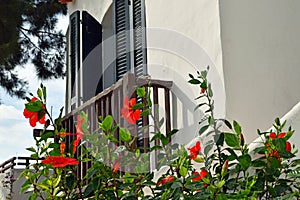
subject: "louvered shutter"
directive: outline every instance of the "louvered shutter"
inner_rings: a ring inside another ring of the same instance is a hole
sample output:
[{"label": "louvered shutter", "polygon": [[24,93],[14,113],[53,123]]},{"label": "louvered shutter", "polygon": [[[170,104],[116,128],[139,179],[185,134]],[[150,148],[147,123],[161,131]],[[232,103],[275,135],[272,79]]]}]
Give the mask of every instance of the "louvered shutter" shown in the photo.
[{"label": "louvered shutter", "polygon": [[134,52],[134,67],[135,75],[138,77],[142,76],[147,74],[146,61],[146,31],[145,26],[146,28],[145,19],[145,4],[144,0],[133,0],[133,30],[133,34]]},{"label": "louvered shutter", "polygon": [[121,79],[126,72],[130,70],[130,36],[128,32],[130,28],[129,15],[129,9],[128,0],[114,0],[113,4],[114,6],[114,33],[116,38],[115,42],[116,54],[116,80],[117,80]]},{"label": "louvered shutter", "polygon": [[82,68],[82,98],[83,102],[85,102],[97,94],[102,91],[103,87],[102,81],[100,79],[102,75],[102,48],[101,44],[102,40],[102,27],[100,23],[92,16],[88,12],[84,11],[82,13],[82,61],[83,59]]},{"label": "louvered shutter", "polygon": [[71,91],[71,97],[75,97],[73,96],[77,95],[76,88],[76,71],[78,71],[80,67],[80,12],[78,11],[76,11],[70,15],[70,71],[71,79],[70,77],[71,83],[70,82],[71,85],[70,87]]}]

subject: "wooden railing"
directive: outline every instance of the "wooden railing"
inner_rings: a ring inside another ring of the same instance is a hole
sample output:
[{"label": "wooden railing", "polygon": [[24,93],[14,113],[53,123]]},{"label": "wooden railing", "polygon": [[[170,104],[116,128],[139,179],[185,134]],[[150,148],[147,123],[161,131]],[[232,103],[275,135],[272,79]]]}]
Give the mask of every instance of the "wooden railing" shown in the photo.
[{"label": "wooden railing", "polygon": [[[141,152],[147,152],[150,147],[150,140],[149,129],[141,129],[149,124],[149,116],[144,116],[134,125],[129,125],[121,116],[120,110],[123,106],[123,101],[126,96],[129,98],[136,97],[136,87],[147,87],[148,91],[150,92],[153,105],[153,112],[154,118],[159,119],[160,117],[164,117],[165,126],[164,131],[166,133],[171,131],[171,121],[170,104],[171,106],[170,90],[173,82],[169,81],[153,80],[145,78],[137,78],[132,74],[126,74],[123,78],[113,85],[86,102],[83,105],[69,113],[63,118],[63,125],[67,132],[71,132],[75,133],[76,131],[74,122],[77,120],[77,116],[80,111],[83,111],[88,114],[90,132],[92,132],[98,128],[98,116],[106,117],[108,115],[113,115],[114,123],[124,127],[128,128],[132,135],[136,139],[134,143],[135,147],[141,149]],[[80,163],[77,171],[79,177],[83,177],[86,173],[88,168],[91,167],[91,162]],[[66,146],[69,147],[76,136],[71,136],[67,138]],[[159,106],[164,109],[164,116],[160,116],[159,113],[155,107]],[[82,153],[82,149],[79,148],[76,153],[79,157]],[[115,136],[121,144],[118,131],[116,131]],[[158,104],[162,102],[163,106]],[[157,140],[155,144],[159,144]]]},{"label": "wooden railing", "polygon": [[[36,159],[35,159],[28,157],[12,157],[12,158],[6,161],[1,164],[0,165],[0,173],[4,173],[8,170],[13,169],[17,166],[22,166],[20,167],[24,168],[30,165],[31,163],[36,162]],[[40,159],[38,160],[43,160],[41,159]]]}]

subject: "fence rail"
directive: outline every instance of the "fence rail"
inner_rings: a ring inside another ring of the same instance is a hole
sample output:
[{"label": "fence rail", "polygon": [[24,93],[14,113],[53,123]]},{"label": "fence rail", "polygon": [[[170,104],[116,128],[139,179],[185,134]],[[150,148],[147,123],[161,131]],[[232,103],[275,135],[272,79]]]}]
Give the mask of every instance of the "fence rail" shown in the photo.
[{"label": "fence rail", "polygon": [[[123,106],[123,101],[126,96],[129,98],[137,97],[136,90],[137,87],[146,87],[150,92],[153,105],[155,106],[161,103],[164,104],[158,106],[165,108],[164,116],[160,116],[156,109],[153,110],[154,118],[164,117],[165,121],[165,127],[164,132],[167,133],[171,130],[171,114],[170,107],[171,101],[170,96],[170,90],[172,86],[172,82],[168,81],[156,80],[144,78],[137,78],[132,74],[125,74],[121,80],[89,100],[83,104],[83,105],[67,114],[63,119],[63,127],[69,132],[76,132],[75,125],[76,117],[81,110],[88,114],[89,126],[91,132],[98,128],[98,116],[106,117],[108,115],[113,115],[114,123],[127,128],[131,133],[134,138],[136,138],[133,144],[135,148],[139,148],[144,152],[148,152],[150,145],[150,140],[149,129],[141,128],[149,125],[149,120],[148,116],[144,116],[134,125],[129,125],[126,120],[120,117],[121,109]],[[78,169],[77,174],[79,177],[83,177],[91,165],[90,161],[85,163],[80,163]],[[66,143],[67,149],[75,138],[75,136],[71,136],[66,138],[67,139]],[[115,136],[121,145],[118,131],[116,131]],[[82,152],[80,148],[76,152],[77,156],[81,156]],[[159,143],[156,140],[156,145]],[[138,101],[142,99],[137,99]]]},{"label": "fence rail", "polygon": [[[1,164],[0,165],[0,173],[4,173],[8,170],[10,169],[14,169],[17,166],[21,166],[25,168],[26,167],[30,165],[31,163],[36,162],[36,159],[35,159],[28,157],[12,157],[12,158],[6,161]],[[43,158],[39,159],[37,160],[43,160],[41,159]]]}]

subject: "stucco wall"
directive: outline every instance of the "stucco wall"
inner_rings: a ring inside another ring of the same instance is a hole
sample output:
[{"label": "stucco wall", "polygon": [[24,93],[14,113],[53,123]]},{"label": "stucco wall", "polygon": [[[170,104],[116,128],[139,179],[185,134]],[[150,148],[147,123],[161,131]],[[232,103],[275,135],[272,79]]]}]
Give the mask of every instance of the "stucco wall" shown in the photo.
[{"label": "stucco wall", "polygon": [[300,29],[299,23],[300,17],[300,1],[296,0],[220,0],[221,33],[223,52],[223,60],[226,94],[226,113],[229,118],[238,120],[243,127],[244,134],[248,142],[252,141],[256,136],[256,129],[267,130],[272,124],[273,120],[277,117],[281,117],[300,101],[300,55],[300,39],[299,41]]},{"label": "stucco wall", "polygon": [[112,2],[112,0],[76,0],[71,3],[68,3],[68,13],[71,14],[75,11],[78,10],[85,10],[89,12],[89,14],[90,14],[100,22],[101,22],[105,14]]},{"label": "stucco wall", "polygon": [[225,92],[223,82],[222,57],[220,35],[219,4],[217,0],[191,0],[187,1],[175,0],[146,0],[147,47],[147,57],[148,73],[152,78],[173,81],[174,85],[171,91],[177,96],[173,98],[172,111],[177,113],[177,116],[173,122],[173,127],[180,129],[179,135],[175,140],[185,144],[198,134],[198,129],[197,124],[202,114],[198,112],[193,112],[197,102],[193,99],[200,95],[200,89],[187,83],[189,78],[188,73],[196,74],[197,70],[204,70],[209,64],[210,68],[209,76],[212,83],[215,94],[216,114],[220,117],[224,117],[225,111]]}]

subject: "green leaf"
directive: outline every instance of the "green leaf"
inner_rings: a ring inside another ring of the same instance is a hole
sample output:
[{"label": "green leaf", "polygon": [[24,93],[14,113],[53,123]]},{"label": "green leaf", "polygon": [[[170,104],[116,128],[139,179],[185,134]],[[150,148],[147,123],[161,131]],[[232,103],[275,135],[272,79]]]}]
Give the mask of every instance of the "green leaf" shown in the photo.
[{"label": "green leaf", "polygon": [[187,171],[188,171],[186,167],[182,166],[181,167],[179,171],[179,174],[184,177],[187,175]]},{"label": "green leaf", "polygon": [[171,130],[171,131],[167,133],[167,137],[169,138],[178,132],[178,129],[175,129]]},{"label": "green leaf", "polygon": [[29,196],[28,200],[36,200],[37,199],[37,195],[38,194],[34,193],[33,194]]},{"label": "green leaf", "polygon": [[192,74],[188,74],[191,79],[195,79],[193,75]]},{"label": "green leaf", "polygon": [[268,159],[268,163],[272,169],[272,171],[273,173],[275,169],[272,168],[280,168],[281,167],[281,163],[277,158],[273,157],[269,157]]},{"label": "green leaf", "polygon": [[242,130],[241,126],[239,125],[237,121],[233,121],[233,124],[235,132],[239,135],[241,134]]},{"label": "green leaf", "polygon": [[198,80],[196,79],[192,79],[188,81],[189,83],[194,84],[198,84],[202,83]]},{"label": "green leaf", "polygon": [[238,157],[238,160],[243,170],[247,170],[251,164],[251,159],[250,155],[246,154],[247,155],[242,155]]},{"label": "green leaf", "polygon": [[183,185],[179,182],[173,182],[173,184],[171,186],[172,189],[181,188],[182,186]]},{"label": "green leaf", "polygon": [[41,88],[43,89],[43,93],[44,99],[46,102],[47,96],[47,92],[46,87]]},{"label": "green leaf", "polygon": [[287,175],[292,178],[300,178],[300,170],[294,170],[290,172],[287,174]]},{"label": "green leaf", "polygon": [[265,167],[266,165],[267,164],[263,161],[258,159],[258,160],[253,161],[252,164],[253,167]]},{"label": "green leaf", "polygon": [[93,184],[89,184],[86,188],[84,192],[84,197],[87,197],[92,193],[93,189]]},{"label": "green leaf", "polygon": [[144,107],[144,104],[142,103],[136,103],[136,104],[132,106],[133,111],[134,110],[139,109]]},{"label": "green leaf", "polygon": [[280,126],[280,120],[281,119],[277,118],[275,120],[276,125],[279,126]]},{"label": "green leaf", "polygon": [[231,155],[235,160],[237,157],[237,156],[234,150],[230,148],[226,148],[226,150],[230,153],[230,157]]},{"label": "green leaf", "polygon": [[168,138],[163,135],[161,135],[161,141],[163,146],[166,146],[169,142]]},{"label": "green leaf", "polygon": [[230,133],[224,133],[225,141],[227,145],[231,147],[236,148],[239,146],[239,141],[237,135]]},{"label": "green leaf", "polygon": [[219,133],[221,134],[216,134],[214,137],[214,138],[216,145],[221,146],[223,146],[224,140],[224,133]]},{"label": "green leaf", "polygon": [[276,139],[272,141],[274,145],[279,152],[285,152],[286,150],[285,151],[286,143],[285,139],[281,138],[276,138]]},{"label": "green leaf", "polygon": [[300,159],[295,159],[294,161],[293,159],[290,165],[292,167],[294,167],[300,165]]},{"label": "green leaf", "polygon": [[154,151],[155,150],[161,150],[163,148],[160,146],[156,145],[150,148],[150,152]]},{"label": "green leaf", "polygon": [[26,150],[36,153],[36,149],[32,148],[34,147],[28,147],[30,148],[26,148]]},{"label": "green leaf", "polygon": [[61,175],[58,176],[58,177],[53,180],[53,188],[57,187],[61,180]]},{"label": "green leaf", "polygon": [[162,126],[164,122],[164,117],[163,119],[162,117],[158,123],[158,127],[161,128],[161,126]]},{"label": "green leaf", "polygon": [[66,184],[68,189],[71,190],[72,190],[75,182],[75,177],[72,175],[71,175],[67,177],[66,180]]},{"label": "green leaf", "polygon": [[40,99],[42,99],[43,94],[41,89],[39,88],[38,87],[37,94]]},{"label": "green leaf", "polygon": [[208,141],[204,149],[204,155],[206,155],[207,156],[209,152],[213,147],[214,143],[211,139],[209,142]]},{"label": "green leaf", "polygon": [[211,84],[209,84],[208,87],[208,95],[209,97],[213,97],[213,92],[211,88]]},{"label": "green leaf", "polygon": [[42,107],[43,105],[41,101],[37,100],[38,101],[30,102],[25,104],[26,109],[30,112],[38,112],[44,108]]},{"label": "green leaf", "polygon": [[221,188],[225,183],[225,180],[222,180],[215,185],[217,188]]},{"label": "green leaf", "polygon": [[140,114],[141,118],[143,116],[148,116],[150,114],[150,110],[148,109],[147,109],[141,112],[143,113]]},{"label": "green leaf", "polygon": [[225,119],[224,122],[227,127],[232,130],[232,126],[230,122],[229,121]]},{"label": "green leaf", "polygon": [[207,82],[205,81],[203,81],[200,86],[202,88],[206,90],[207,88]]},{"label": "green leaf", "polygon": [[152,142],[156,140],[156,139],[160,139],[162,136],[162,134],[161,133],[157,133],[151,138],[150,142]]},{"label": "green leaf", "polygon": [[120,128],[120,133],[119,131],[120,135],[120,138],[123,142],[127,142],[131,140],[131,136],[130,132],[126,129],[124,128]]},{"label": "green leaf", "polygon": [[203,70],[202,72],[201,70],[201,76],[204,78],[206,78],[208,71],[207,70]]},{"label": "green leaf", "polygon": [[112,116],[109,115],[105,117],[105,118],[100,125],[102,126],[100,127],[104,130],[102,131],[109,131],[112,127],[113,123],[113,119]]},{"label": "green leaf", "polygon": [[49,138],[52,138],[53,136],[53,132],[50,131],[42,134],[41,135],[41,139],[45,141]]},{"label": "green leaf", "polygon": [[149,90],[147,100],[148,105],[151,109],[152,105],[151,97],[150,93],[151,95],[151,90]]},{"label": "green leaf", "polygon": [[146,92],[145,87],[141,87],[137,88],[137,95],[142,98],[144,98],[146,94]]},{"label": "green leaf", "polygon": [[199,136],[201,136],[209,127],[209,125],[204,125],[206,126],[201,127],[199,131]]}]

